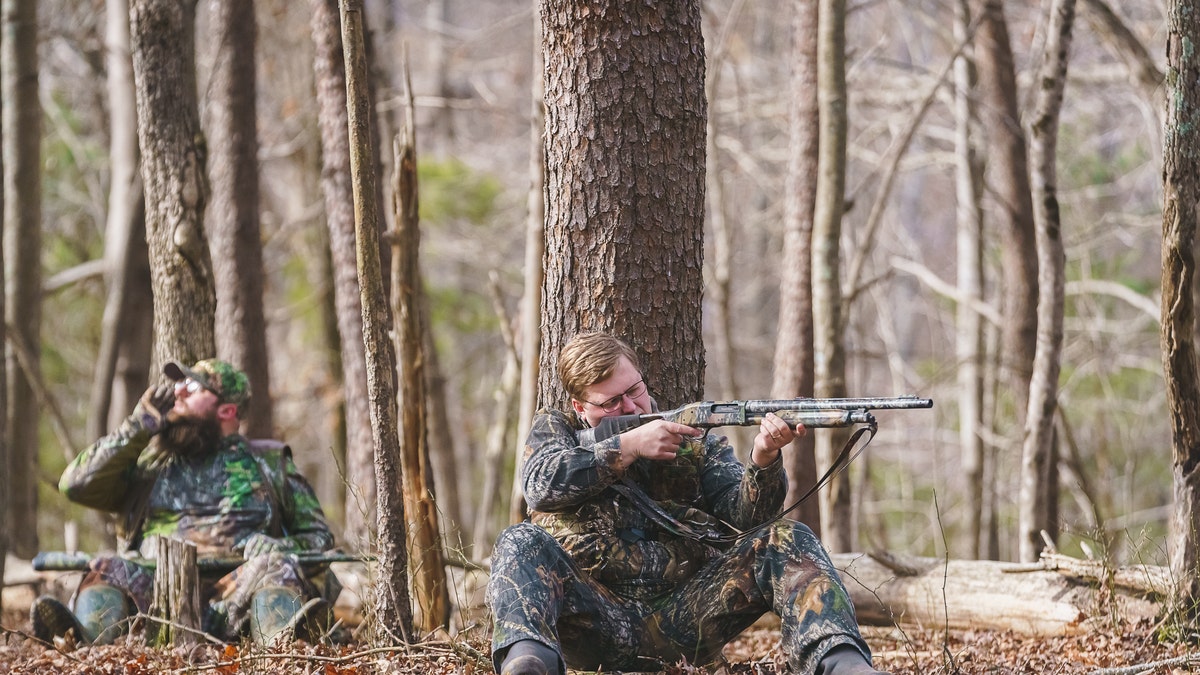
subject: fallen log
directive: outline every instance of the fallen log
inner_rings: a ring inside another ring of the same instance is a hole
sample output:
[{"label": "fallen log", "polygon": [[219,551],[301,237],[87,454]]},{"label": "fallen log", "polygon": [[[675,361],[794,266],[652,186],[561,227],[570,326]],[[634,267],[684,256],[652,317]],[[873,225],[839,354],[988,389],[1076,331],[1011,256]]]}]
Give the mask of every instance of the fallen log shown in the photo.
[{"label": "fallen log", "polygon": [[851,595],[860,624],[879,626],[904,624],[930,628],[1006,630],[1025,635],[1070,635],[1088,631],[1095,623],[1152,619],[1160,613],[1162,600],[1168,595],[1168,576],[1165,569],[1151,566],[1111,569],[1098,562],[1074,559],[1057,554],[1045,554],[1040,563],[1028,564],[855,553],[831,555]]}]

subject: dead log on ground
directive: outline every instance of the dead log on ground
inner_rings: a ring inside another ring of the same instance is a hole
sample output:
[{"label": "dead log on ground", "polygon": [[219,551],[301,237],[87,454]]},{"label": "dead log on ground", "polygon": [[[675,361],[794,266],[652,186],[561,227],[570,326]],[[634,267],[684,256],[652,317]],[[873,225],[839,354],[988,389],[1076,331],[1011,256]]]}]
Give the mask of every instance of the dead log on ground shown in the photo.
[{"label": "dead log on ground", "polygon": [[1112,569],[1096,561],[1079,560],[1056,554],[1045,554],[1039,564],[1023,564],[855,553],[831,555],[852,596],[861,625],[915,625],[932,628],[1006,630],[1027,635],[1065,635],[1085,632],[1095,623],[1152,619],[1158,615],[1169,587],[1166,569],[1149,565]]}]

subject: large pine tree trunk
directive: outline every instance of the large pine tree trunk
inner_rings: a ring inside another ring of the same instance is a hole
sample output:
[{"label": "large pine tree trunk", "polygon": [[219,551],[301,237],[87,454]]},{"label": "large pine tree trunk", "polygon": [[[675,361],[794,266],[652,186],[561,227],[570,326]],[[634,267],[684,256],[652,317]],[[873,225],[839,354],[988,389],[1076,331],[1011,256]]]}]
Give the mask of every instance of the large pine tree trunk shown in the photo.
[{"label": "large pine tree trunk", "polygon": [[582,330],[605,329],[630,342],[639,355],[652,393],[664,408],[701,398],[704,362],[701,326],[705,126],[704,55],[699,2],[645,3],[543,0],[546,121],[546,243],[540,388],[544,405],[565,406],[567,399],[553,365],[564,342]]},{"label": "large pine tree trunk", "polygon": [[217,45],[209,87],[208,132],[212,187],[211,207],[207,210],[216,295],[216,324],[217,355],[241,367],[250,381],[253,399],[244,422],[247,435],[266,438],[274,435],[263,298],[263,253],[259,214],[258,139],[256,121],[256,21],[254,0],[212,0],[212,44]]},{"label": "large pine tree trunk", "polygon": [[203,226],[203,215],[208,193],[204,152],[196,102],[194,47],[194,4],[172,0],[131,0],[131,43],[137,94],[139,145],[142,157],[147,209],[147,231],[155,309],[153,362],[157,365],[174,358],[188,363],[211,356],[215,351],[214,324],[215,302],[210,254]]},{"label": "large pine tree trunk", "polygon": [[1168,543],[1172,576],[1176,586],[1175,608],[1192,613],[1200,596],[1200,407],[1200,379],[1195,341],[1195,297],[1192,290],[1196,275],[1196,231],[1200,208],[1200,131],[1193,122],[1200,114],[1200,90],[1194,84],[1200,76],[1200,57],[1192,47],[1200,40],[1200,17],[1191,1],[1173,0],[1168,3],[1168,100],[1163,173],[1164,192],[1162,266],[1161,347],[1172,437],[1174,504]]}]

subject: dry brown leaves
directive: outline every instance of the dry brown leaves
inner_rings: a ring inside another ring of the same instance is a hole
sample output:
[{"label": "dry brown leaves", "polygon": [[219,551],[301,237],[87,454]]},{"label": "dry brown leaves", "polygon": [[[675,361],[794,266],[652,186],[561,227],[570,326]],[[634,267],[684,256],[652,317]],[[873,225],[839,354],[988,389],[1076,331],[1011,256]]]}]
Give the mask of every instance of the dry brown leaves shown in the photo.
[{"label": "dry brown leaves", "polygon": [[[410,647],[370,649],[361,645],[312,647],[298,642],[285,651],[268,652],[247,647],[202,645],[190,648],[148,649],[134,637],[119,645],[80,648],[66,653],[47,648],[26,636],[27,625],[17,630],[6,630],[0,650],[0,672],[57,675],[172,675],[190,673],[221,675],[259,674],[366,675],[482,675],[492,672],[485,656],[487,639],[478,636],[458,642],[434,642]],[[1200,671],[1200,650],[1194,645],[1158,642],[1152,626],[1142,625],[1069,637],[1033,638],[1008,633],[922,630],[886,631],[866,629],[878,666],[896,675],[1001,675],[1014,674],[1165,675]],[[774,675],[785,672],[777,628],[768,625],[753,627],[726,649],[729,674]],[[690,675],[701,671],[683,665],[669,669],[666,675]]]}]

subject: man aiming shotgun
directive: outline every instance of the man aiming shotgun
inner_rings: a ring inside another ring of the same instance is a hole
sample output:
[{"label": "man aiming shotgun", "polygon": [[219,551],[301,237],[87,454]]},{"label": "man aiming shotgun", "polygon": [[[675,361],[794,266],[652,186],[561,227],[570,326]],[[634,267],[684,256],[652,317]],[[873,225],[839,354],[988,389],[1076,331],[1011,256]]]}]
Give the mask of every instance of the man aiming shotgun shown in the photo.
[{"label": "man aiming shotgun", "polygon": [[[560,675],[568,669],[634,671],[661,670],[676,663],[707,664],[719,658],[722,647],[769,610],[781,616],[782,646],[792,671],[804,675],[864,675],[879,673],[871,666],[869,648],[859,632],[851,599],[815,534],[802,523],[778,518],[787,488],[780,451],[805,431],[805,419],[814,426],[874,425],[874,419],[861,404],[846,410],[799,410],[796,418],[785,409],[803,407],[802,398],[770,411],[741,402],[693,404],[664,414],[656,411],[632,347],[606,333],[585,333],[570,340],[559,355],[557,373],[571,399],[569,410],[541,410],[532,423],[520,479],[532,518],[502,531],[494,549],[487,598],[494,620],[492,651],[494,666],[501,675]],[[747,463],[740,462],[725,438],[704,433],[704,429],[725,424],[756,424],[759,428]],[[901,407],[929,407],[932,403],[908,398],[895,401]]]}]

